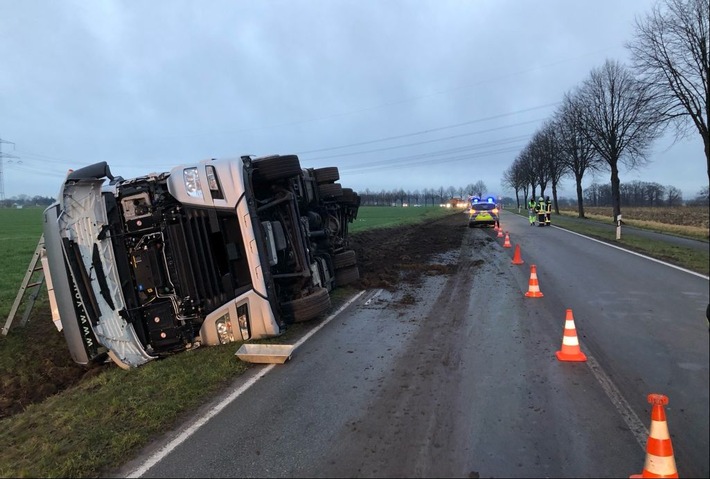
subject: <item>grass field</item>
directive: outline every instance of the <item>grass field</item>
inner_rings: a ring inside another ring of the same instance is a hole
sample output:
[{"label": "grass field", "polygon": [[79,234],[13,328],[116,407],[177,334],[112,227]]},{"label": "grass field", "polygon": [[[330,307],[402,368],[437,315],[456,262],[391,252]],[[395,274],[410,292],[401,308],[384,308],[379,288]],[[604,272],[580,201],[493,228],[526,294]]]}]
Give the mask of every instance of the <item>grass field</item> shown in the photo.
[{"label": "grass field", "polygon": [[451,209],[437,207],[387,207],[365,206],[359,208],[358,217],[350,226],[349,231],[353,233],[359,231],[372,228],[386,227],[390,227],[413,222],[423,221],[453,213]]},{"label": "grass field", "polygon": [[42,233],[42,215],[43,209],[39,208],[7,209],[0,207],[0,318],[3,324],[17,293]]}]

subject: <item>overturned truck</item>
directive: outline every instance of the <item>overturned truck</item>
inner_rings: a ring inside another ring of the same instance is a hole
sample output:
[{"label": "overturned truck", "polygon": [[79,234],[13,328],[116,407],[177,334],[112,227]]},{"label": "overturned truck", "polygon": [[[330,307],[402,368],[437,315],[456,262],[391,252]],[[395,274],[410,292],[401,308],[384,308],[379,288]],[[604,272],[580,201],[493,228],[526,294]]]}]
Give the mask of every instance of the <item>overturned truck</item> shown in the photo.
[{"label": "overturned truck", "polygon": [[123,368],[137,367],[149,361],[203,345],[215,345],[278,336],[291,323],[311,320],[329,311],[331,290],[359,279],[356,254],[348,245],[348,226],[357,216],[360,200],[356,192],[340,185],[338,167],[302,168],[296,155],[275,156],[257,158],[213,159],[176,167],[169,172],[128,179],[113,175],[105,161],[69,173],[54,204],[44,210],[44,272],[51,284],[50,299],[55,323],[60,323],[72,357],[79,365],[111,360]]}]

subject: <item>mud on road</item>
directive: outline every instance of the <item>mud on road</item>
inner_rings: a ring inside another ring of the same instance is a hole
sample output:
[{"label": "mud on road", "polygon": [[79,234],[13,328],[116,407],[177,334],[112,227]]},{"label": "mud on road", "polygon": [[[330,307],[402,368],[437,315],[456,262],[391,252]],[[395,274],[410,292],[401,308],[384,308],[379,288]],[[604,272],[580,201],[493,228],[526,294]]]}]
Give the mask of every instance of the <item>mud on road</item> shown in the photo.
[{"label": "mud on road", "polygon": [[[370,230],[351,235],[350,246],[356,251],[360,273],[360,280],[356,286],[362,289],[381,288],[391,291],[404,285],[417,286],[425,275],[449,274],[454,271],[455,265],[432,262],[432,257],[459,248],[467,225],[465,215],[458,212],[439,219],[420,224]],[[87,368],[76,365],[71,359],[62,335],[54,328],[49,308],[36,308],[27,327],[13,329],[11,334],[18,336],[22,348],[14,354],[24,367],[9,371],[2,371],[0,382],[0,419],[22,412],[27,406],[41,401],[98,374],[113,366],[109,364]],[[413,297],[405,295],[402,301],[414,301]]]}]

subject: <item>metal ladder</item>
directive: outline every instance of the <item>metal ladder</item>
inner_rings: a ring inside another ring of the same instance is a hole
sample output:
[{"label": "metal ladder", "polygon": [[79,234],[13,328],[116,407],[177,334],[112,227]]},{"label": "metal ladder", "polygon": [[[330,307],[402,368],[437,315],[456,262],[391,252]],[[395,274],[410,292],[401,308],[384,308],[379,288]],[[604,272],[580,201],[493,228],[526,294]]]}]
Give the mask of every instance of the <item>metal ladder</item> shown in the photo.
[{"label": "metal ladder", "polygon": [[[6,321],[2,331],[2,335],[7,335],[16,313],[26,293],[29,291],[30,293],[27,303],[20,325],[23,326],[27,323],[30,313],[35,302],[45,281],[45,277],[41,265],[37,266],[40,261],[41,253],[44,246],[44,237],[42,234],[36,248],[19,290]],[[30,282],[32,278],[39,271],[39,277],[34,282]]]}]

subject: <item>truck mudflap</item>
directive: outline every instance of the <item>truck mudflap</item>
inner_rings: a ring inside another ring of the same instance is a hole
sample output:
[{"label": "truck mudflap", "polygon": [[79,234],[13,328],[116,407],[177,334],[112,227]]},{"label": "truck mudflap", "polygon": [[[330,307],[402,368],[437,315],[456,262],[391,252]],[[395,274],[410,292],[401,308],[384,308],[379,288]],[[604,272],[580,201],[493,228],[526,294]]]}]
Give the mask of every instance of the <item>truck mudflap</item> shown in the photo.
[{"label": "truck mudflap", "polygon": [[138,366],[156,358],[145,351],[132,325],[123,318],[120,313],[125,307],[111,242],[105,205],[101,191],[103,179],[81,179],[76,181],[67,181],[60,196],[59,214],[57,220],[57,226],[62,235],[63,253],[78,295],[83,305],[90,305],[79,316],[80,321],[85,313],[88,317],[88,322],[82,321],[81,327],[90,327],[99,343],[108,349],[112,358],[121,366]]}]

